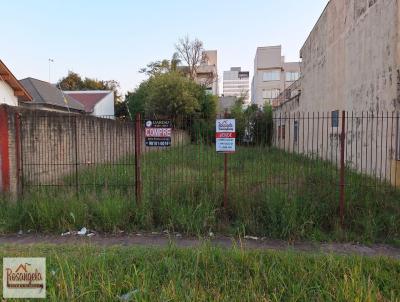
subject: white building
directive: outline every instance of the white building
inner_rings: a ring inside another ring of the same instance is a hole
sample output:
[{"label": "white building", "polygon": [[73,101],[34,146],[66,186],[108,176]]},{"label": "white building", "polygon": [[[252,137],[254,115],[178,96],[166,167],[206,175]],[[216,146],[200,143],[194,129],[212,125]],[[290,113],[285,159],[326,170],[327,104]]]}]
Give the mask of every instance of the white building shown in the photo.
[{"label": "white building", "polygon": [[98,90],[96,91],[64,91],[64,93],[80,103],[84,106],[85,112],[91,115],[96,116],[107,117],[112,118],[115,116],[114,103],[115,100],[113,91],[106,91]]},{"label": "white building", "polygon": [[273,104],[273,100],[283,91],[297,80],[300,78],[300,62],[285,62],[285,58],[282,54],[282,46],[271,46],[269,47],[261,47],[257,48],[256,55],[254,61],[254,75],[252,83],[252,103],[260,106],[261,107],[266,103],[276,106],[278,104]]},{"label": "white building", "polygon": [[19,99],[28,102],[33,101],[31,96],[20,83],[6,66],[0,59],[0,104],[6,104],[12,106],[19,106]]},{"label": "white building", "polygon": [[223,95],[226,97],[232,96],[239,97],[244,97],[244,102],[247,106],[250,100],[249,91],[249,71],[241,71],[241,67],[233,67],[228,71],[224,71],[223,76]]}]

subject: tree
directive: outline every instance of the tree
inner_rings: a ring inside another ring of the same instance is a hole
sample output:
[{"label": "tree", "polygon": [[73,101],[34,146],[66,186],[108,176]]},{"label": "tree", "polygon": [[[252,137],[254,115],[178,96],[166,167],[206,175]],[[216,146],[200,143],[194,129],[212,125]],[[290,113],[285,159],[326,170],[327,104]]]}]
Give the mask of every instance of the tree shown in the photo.
[{"label": "tree", "polygon": [[243,108],[244,102],[244,98],[239,97],[235,102],[233,106],[230,109],[230,116],[236,120],[236,134],[240,142],[241,141],[245,139],[245,137],[246,133],[245,133],[247,125],[248,125],[248,116]]},{"label": "tree", "polygon": [[139,73],[143,73],[149,76],[170,72],[176,72],[181,61],[178,54],[176,53],[175,52],[171,60],[165,60],[167,59],[151,62],[145,67],[139,70]]},{"label": "tree", "polygon": [[187,64],[188,70],[189,79],[196,80],[198,67],[204,58],[204,51],[203,42],[197,39],[191,41],[187,35],[186,37],[179,39],[179,42],[175,46],[178,55],[181,60]]},{"label": "tree", "polygon": [[122,119],[129,119],[130,117],[129,110],[128,112],[127,103],[124,101],[117,101],[119,102],[115,102],[114,106],[115,112],[115,117]]},{"label": "tree", "polygon": [[78,74],[69,70],[67,77],[62,78],[58,81],[57,86],[61,89],[66,91],[83,90],[105,90],[114,91],[117,101],[121,98],[119,91],[120,86],[118,82],[114,80],[110,80],[106,81],[102,80],[94,79],[86,77],[84,79]]},{"label": "tree", "polygon": [[128,92],[125,97],[125,101],[129,110],[130,115],[133,120],[138,112],[139,113],[143,115],[145,114],[145,104],[147,97],[147,95],[150,89],[149,86],[149,81],[145,81],[140,84],[140,86],[133,92]]},{"label": "tree", "polygon": [[83,80],[82,79],[80,75],[71,71],[69,71],[67,76],[63,78],[58,81],[57,86],[58,87],[62,90],[69,91],[77,90],[81,90],[84,86]]},{"label": "tree", "polygon": [[230,116],[236,119],[236,130],[239,143],[247,143],[270,146],[272,144],[273,132],[273,117],[272,106],[265,104],[262,110],[257,105],[253,104],[245,109],[243,109],[243,99],[239,98],[231,109]]},{"label": "tree", "polygon": [[127,94],[126,98],[129,110],[132,115],[138,112],[146,114],[148,116],[167,116],[173,118],[180,116],[210,116],[215,115],[216,109],[216,98],[213,96],[208,96],[205,91],[204,88],[188,78],[184,77],[177,72],[169,72],[153,75],[147,80],[141,83],[135,91]]}]

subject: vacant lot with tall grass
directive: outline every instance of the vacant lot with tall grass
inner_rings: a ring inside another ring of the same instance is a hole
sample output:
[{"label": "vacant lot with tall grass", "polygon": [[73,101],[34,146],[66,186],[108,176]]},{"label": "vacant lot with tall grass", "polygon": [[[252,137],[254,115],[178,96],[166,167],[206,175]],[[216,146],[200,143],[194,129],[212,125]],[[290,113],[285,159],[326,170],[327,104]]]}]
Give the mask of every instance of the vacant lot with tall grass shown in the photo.
[{"label": "vacant lot with tall grass", "polygon": [[47,298],[52,301],[400,301],[400,262],[392,259],[296,254],[289,252],[250,252],[239,249],[225,250],[204,246],[198,249],[179,249],[172,247],[161,249],[116,247],[112,248],[103,248],[91,246],[32,246],[26,247],[0,246],[0,257],[37,256],[47,258]]},{"label": "vacant lot with tall grass", "polygon": [[[169,230],[194,235],[216,232],[227,234],[255,235],[288,240],[333,240],[400,243],[400,192],[389,185],[376,179],[346,170],[346,213],[344,231],[339,226],[339,194],[338,171],[336,165],[324,161],[291,154],[273,148],[251,147],[239,147],[237,153],[229,155],[228,166],[228,211],[223,211],[223,155],[216,153],[214,147],[205,145],[191,145],[142,154],[143,197],[140,204],[134,197],[135,167],[124,163],[132,163],[132,157],[117,163],[92,166],[80,170],[78,177],[73,176],[58,180],[59,187],[25,187],[25,194],[16,202],[9,202],[7,198],[2,199],[0,217],[0,232],[15,232],[21,229],[42,232],[60,232],[85,226],[95,230],[105,232],[145,230]],[[75,189],[75,182],[80,186]]]}]

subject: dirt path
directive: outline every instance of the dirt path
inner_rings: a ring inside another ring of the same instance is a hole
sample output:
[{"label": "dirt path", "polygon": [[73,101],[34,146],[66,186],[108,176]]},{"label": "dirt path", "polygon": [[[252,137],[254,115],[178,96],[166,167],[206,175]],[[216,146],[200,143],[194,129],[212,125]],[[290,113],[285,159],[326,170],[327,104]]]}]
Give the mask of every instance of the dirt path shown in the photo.
[{"label": "dirt path", "polygon": [[95,244],[101,246],[112,246],[116,245],[129,246],[143,246],[162,247],[166,246],[172,242],[179,247],[196,247],[202,244],[206,240],[219,247],[228,248],[235,246],[241,246],[247,249],[254,249],[284,251],[295,251],[313,253],[330,253],[348,255],[352,254],[372,257],[375,256],[385,256],[397,259],[400,259],[400,248],[396,248],[388,245],[378,244],[369,246],[344,243],[311,243],[302,242],[291,244],[287,242],[278,240],[258,239],[237,239],[229,237],[220,236],[204,239],[200,239],[192,237],[183,237],[179,234],[170,235],[151,233],[136,233],[117,236],[97,234],[91,237],[75,235],[60,236],[52,235],[12,235],[0,236],[0,244],[14,244],[19,245],[42,244],[69,244]]}]

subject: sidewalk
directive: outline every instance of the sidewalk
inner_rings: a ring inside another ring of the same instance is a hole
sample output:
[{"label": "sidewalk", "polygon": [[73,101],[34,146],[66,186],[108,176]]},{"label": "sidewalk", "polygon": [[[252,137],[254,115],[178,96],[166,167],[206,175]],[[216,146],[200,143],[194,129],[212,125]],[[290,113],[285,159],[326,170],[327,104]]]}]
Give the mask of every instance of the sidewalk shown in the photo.
[{"label": "sidewalk", "polygon": [[389,245],[380,244],[368,245],[360,245],[348,243],[332,243],[300,242],[291,244],[285,241],[264,239],[255,238],[241,239],[222,236],[217,236],[205,239],[192,237],[185,237],[178,234],[173,234],[167,235],[155,233],[133,233],[135,234],[111,235],[101,235],[97,234],[91,237],[75,235],[60,236],[54,235],[38,235],[34,234],[20,235],[8,235],[0,236],[0,244],[14,244],[19,245],[42,244],[55,244],[59,245],[68,244],[93,244],[101,246],[109,246],[120,245],[125,246],[158,247],[164,247],[170,244],[174,244],[178,247],[187,248],[196,247],[207,242],[211,243],[213,246],[225,248],[240,247],[251,250],[257,249],[261,250],[282,251],[290,251],[310,253],[315,253],[368,256],[368,257],[383,256],[400,259],[400,248],[393,247]]}]

